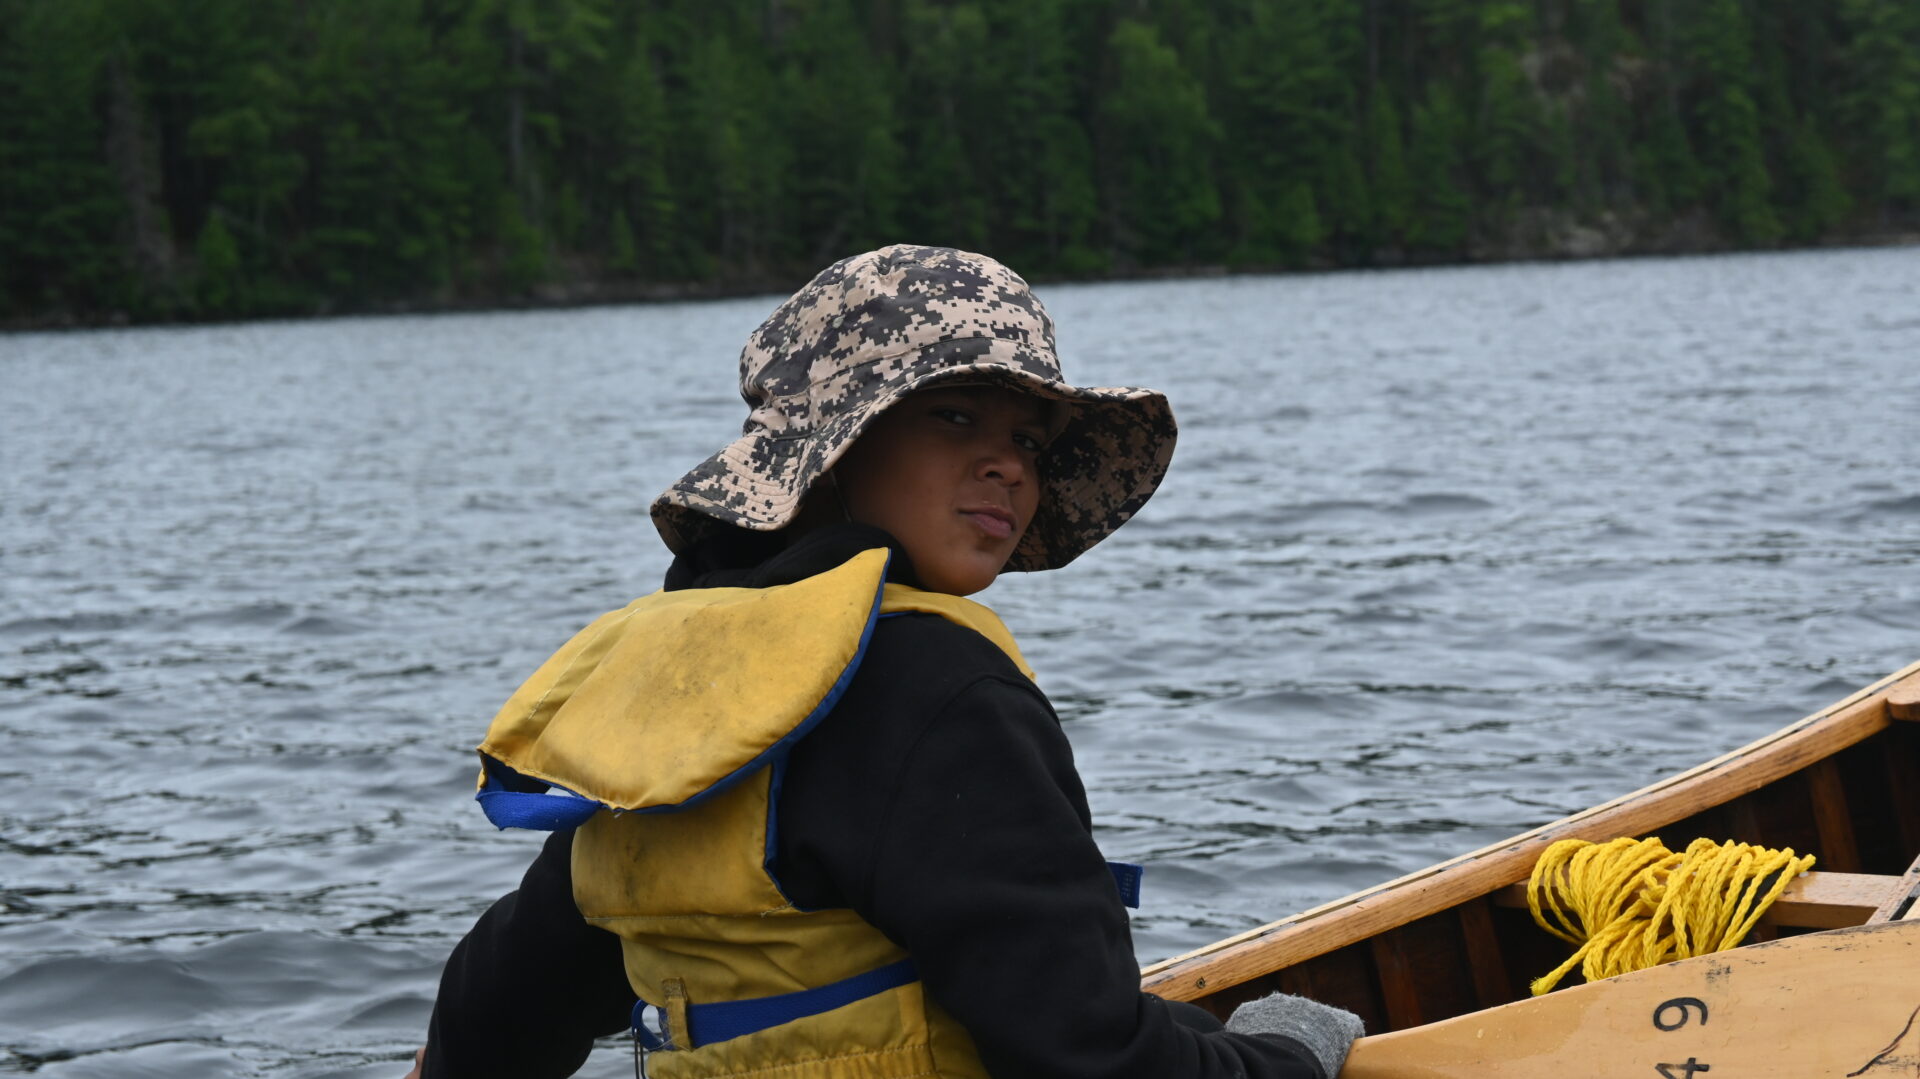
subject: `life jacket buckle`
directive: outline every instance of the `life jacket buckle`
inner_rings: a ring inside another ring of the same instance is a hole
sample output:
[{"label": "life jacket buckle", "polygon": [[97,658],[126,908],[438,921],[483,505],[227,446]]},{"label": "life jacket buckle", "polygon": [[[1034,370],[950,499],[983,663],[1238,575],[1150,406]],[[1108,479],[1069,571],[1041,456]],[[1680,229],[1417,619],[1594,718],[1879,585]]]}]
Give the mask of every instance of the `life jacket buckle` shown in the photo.
[{"label": "life jacket buckle", "polygon": [[665,1009],[639,1001],[633,1011],[630,1027],[635,1079],[648,1079],[647,1059],[655,1052],[674,1050]]},{"label": "life jacket buckle", "polygon": [[646,1052],[670,1051],[678,1048],[672,1042],[672,1034],[666,1009],[641,1001],[633,1013],[631,1030],[637,1053]]}]

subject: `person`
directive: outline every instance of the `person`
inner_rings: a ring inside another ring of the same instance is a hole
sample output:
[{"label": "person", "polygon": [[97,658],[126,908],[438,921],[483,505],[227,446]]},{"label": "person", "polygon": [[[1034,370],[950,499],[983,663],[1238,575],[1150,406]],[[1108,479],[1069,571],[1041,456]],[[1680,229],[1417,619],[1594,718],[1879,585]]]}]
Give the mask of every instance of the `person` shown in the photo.
[{"label": "person", "polygon": [[1006,572],[1064,567],[1139,511],[1166,474],[1176,430],[1165,396],[1142,388],[1074,388],[1060,374],[1051,319],[1022,278],[990,258],[952,249],[900,245],[846,259],[824,270],[762,323],[740,355],[741,389],[750,409],[743,434],[656,499],[651,516],[674,558],[661,591],[596,621],[545,664],[502,709],[482,746],[482,802],[495,822],[555,828],[516,891],[490,907],[448,958],[416,1072],[428,1077],[571,1075],[599,1036],[631,1028],[653,1077],[1218,1076],[1332,1079],[1360,1028],[1352,1014],[1280,994],[1243,1005],[1224,1026],[1203,1010],[1142,993],[1122,898],[1129,874],[1101,858],[1067,738],[1004,624],[971,596]]}]

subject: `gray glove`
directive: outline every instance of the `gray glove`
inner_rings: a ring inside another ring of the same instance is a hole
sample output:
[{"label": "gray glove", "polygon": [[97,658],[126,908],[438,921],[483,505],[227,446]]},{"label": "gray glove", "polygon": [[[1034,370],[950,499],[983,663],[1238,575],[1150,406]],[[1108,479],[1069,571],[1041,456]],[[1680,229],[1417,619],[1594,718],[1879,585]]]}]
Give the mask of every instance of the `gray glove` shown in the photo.
[{"label": "gray glove", "polygon": [[1293,1039],[1306,1047],[1320,1066],[1326,1079],[1333,1079],[1338,1075],[1352,1043],[1364,1033],[1363,1021],[1354,1013],[1305,998],[1280,992],[1239,1005],[1225,1024],[1227,1031],[1245,1034],[1276,1034]]}]

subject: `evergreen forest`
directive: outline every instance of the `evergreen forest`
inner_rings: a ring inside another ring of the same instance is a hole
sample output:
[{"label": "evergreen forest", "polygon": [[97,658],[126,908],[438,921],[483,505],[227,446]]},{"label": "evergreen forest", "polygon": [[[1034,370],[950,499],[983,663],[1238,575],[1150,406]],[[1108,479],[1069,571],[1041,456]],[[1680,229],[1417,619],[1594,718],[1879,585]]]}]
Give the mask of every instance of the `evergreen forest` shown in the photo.
[{"label": "evergreen forest", "polygon": [[1033,278],[1121,275],[1200,267],[1342,266],[1848,242],[1920,232],[1920,1],[1894,0],[0,0],[0,320],[13,324],[214,318],[791,289],[834,258],[901,239],[988,251]]}]

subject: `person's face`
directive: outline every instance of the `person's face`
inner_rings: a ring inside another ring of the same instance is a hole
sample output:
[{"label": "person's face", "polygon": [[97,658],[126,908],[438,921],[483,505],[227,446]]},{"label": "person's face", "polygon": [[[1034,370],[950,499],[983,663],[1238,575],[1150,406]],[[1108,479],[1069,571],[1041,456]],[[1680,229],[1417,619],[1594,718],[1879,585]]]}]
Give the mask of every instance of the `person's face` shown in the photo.
[{"label": "person's face", "polygon": [[996,387],[934,388],[909,395],[883,413],[856,442],[832,471],[853,520],[884,528],[903,545],[926,589],[963,596],[982,590],[994,581],[1034,517],[1041,495],[1036,463],[1048,433],[1048,405],[1036,398]]}]

